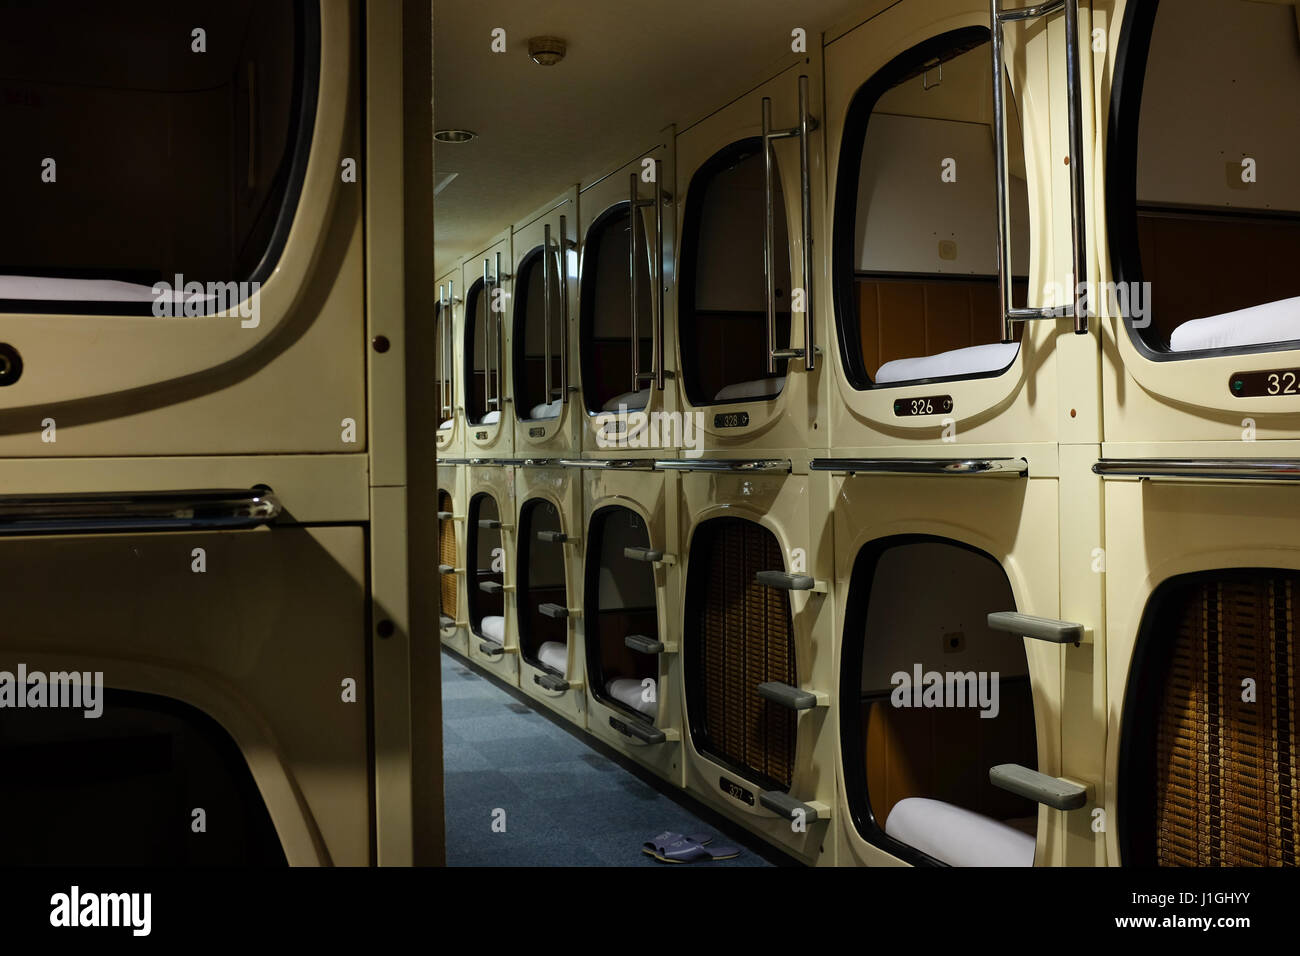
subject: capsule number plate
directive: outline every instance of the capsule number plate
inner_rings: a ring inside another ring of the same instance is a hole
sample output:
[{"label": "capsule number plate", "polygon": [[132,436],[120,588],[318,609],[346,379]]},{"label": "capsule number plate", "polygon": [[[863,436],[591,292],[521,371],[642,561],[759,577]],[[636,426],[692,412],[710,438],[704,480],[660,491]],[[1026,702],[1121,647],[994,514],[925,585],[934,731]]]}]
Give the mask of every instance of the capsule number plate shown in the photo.
[{"label": "capsule number plate", "polygon": [[744,802],[751,807],[755,805],[755,801],[753,793],[747,789],[731,781],[724,777],[720,777],[720,789],[729,796],[737,800]]},{"label": "capsule number plate", "polygon": [[893,407],[895,416],[900,417],[915,417],[939,414],[950,414],[953,410],[953,398],[948,395],[937,395],[895,399]]},{"label": "capsule number plate", "polygon": [[750,418],[748,412],[735,412],[731,413],[715,414],[714,425],[715,428],[725,428],[744,427],[750,425]]},{"label": "capsule number plate", "polygon": [[1300,395],[1300,369],[1293,368],[1241,373],[1231,376],[1229,384],[1229,393],[1238,398],[1292,396]]}]

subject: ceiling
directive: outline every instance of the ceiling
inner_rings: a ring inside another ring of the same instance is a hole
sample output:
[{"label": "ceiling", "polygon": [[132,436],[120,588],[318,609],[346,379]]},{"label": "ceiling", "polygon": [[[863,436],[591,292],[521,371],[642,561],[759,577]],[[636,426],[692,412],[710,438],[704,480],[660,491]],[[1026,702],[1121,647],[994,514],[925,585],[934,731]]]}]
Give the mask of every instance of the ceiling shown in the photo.
[{"label": "ceiling", "polygon": [[[435,258],[439,277],[465,257],[481,251],[494,236],[575,184],[636,157],[666,125],[692,121],[756,85],[766,69],[791,52],[791,30],[802,26],[814,48],[822,31],[852,21],[855,13],[881,4],[859,0],[675,0],[657,0],[651,4],[605,0],[434,0],[435,127],[471,129],[480,135],[467,145],[435,145],[436,184],[457,173],[435,198]],[[567,40],[568,54],[558,66],[540,67],[526,55],[529,37],[548,34]],[[492,30],[506,30],[506,53],[491,52]]]}]

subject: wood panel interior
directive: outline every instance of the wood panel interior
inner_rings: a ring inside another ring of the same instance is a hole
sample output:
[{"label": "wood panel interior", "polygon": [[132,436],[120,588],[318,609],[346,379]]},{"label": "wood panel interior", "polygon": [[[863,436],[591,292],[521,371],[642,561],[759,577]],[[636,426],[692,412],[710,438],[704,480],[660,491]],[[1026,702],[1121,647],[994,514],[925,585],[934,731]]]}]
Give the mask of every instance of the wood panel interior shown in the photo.
[{"label": "wood panel interior", "polygon": [[989,783],[989,768],[1003,762],[1035,767],[1037,762],[1032,697],[1027,678],[1000,680],[998,695],[1000,710],[996,718],[982,718],[977,708],[896,708],[887,695],[865,696],[860,703],[864,739],[868,794],[872,814],[882,829],[895,805],[902,799],[921,797],[941,800],[1001,821],[1036,816],[1038,805]]},{"label": "wood panel interior", "polygon": [[[996,277],[960,279],[913,277],[857,277],[857,316],[864,367],[873,379],[883,364],[894,360],[932,355],[947,351],[1002,341],[998,283]],[[1023,302],[1027,289],[1027,279],[1015,279],[1013,283],[1013,301]],[[1014,326],[1014,341],[1021,341],[1024,325],[1019,323]]]},{"label": "wood panel interior", "polygon": [[1137,220],[1142,279],[1150,283],[1150,325],[1143,334],[1146,340],[1166,348],[1173,331],[1186,321],[1229,312],[1300,295],[1300,219],[1281,219],[1243,214],[1230,216],[1148,210],[1139,213]]}]

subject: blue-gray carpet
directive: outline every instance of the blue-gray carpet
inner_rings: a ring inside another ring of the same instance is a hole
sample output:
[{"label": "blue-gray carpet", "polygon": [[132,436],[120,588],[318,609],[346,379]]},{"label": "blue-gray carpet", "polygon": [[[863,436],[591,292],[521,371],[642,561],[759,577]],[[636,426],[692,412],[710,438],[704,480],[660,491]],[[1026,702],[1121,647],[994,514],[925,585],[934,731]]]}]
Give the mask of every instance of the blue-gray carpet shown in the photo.
[{"label": "blue-gray carpet", "polygon": [[[713,834],[720,845],[740,846],[743,853],[735,860],[691,864],[696,867],[769,866],[781,862],[774,851],[697,803],[693,812],[684,805],[688,798],[672,799],[475,671],[454,655],[444,652],[442,674],[446,834],[448,866],[658,866],[671,869],[640,851],[643,842],[663,831]],[[493,822],[502,818],[498,810],[504,811],[504,832],[494,832]]]}]

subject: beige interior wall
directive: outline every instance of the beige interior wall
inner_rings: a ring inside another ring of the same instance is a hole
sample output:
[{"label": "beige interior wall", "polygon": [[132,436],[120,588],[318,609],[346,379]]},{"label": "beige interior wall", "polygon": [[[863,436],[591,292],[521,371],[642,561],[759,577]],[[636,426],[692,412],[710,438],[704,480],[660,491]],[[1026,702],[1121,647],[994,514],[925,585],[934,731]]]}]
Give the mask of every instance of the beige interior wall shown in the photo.
[{"label": "beige interior wall", "polygon": [[[1295,107],[1300,95],[1300,36],[1295,28],[1295,11],[1283,5],[1242,0],[1178,0],[1159,5],[1143,92],[1141,132],[1138,145],[1138,197],[1143,202],[1300,211],[1300,115]],[[1241,161],[1244,156],[1257,160],[1258,181],[1250,185],[1241,182]]]}]

